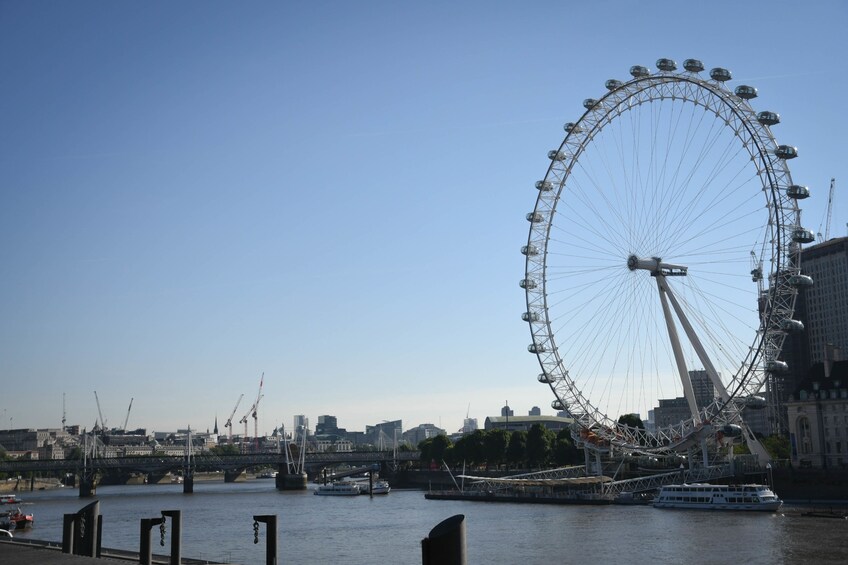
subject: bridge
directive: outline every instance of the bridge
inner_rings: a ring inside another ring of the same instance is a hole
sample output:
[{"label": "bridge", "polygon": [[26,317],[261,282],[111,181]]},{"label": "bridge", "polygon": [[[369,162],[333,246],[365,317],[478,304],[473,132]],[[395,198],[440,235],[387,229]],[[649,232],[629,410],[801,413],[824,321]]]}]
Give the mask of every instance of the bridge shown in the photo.
[{"label": "bridge", "polygon": [[[27,473],[52,474],[63,474],[72,473],[80,477],[80,496],[88,496],[94,488],[94,477],[98,474],[113,472],[128,474],[137,473],[153,476],[163,476],[172,471],[181,471],[184,477],[193,477],[194,472],[225,472],[225,481],[231,482],[246,469],[256,467],[272,467],[284,475],[289,470],[283,453],[253,453],[233,455],[216,455],[209,452],[190,456],[138,456],[105,458],[38,460],[14,460],[0,461],[0,472],[19,477]],[[390,451],[363,451],[359,452],[339,452],[307,453],[305,457],[305,468],[310,470],[339,465],[379,465],[384,468],[397,463],[416,462],[420,459],[420,451],[410,451],[394,453]],[[183,487],[186,492],[191,492],[191,482]]]}]

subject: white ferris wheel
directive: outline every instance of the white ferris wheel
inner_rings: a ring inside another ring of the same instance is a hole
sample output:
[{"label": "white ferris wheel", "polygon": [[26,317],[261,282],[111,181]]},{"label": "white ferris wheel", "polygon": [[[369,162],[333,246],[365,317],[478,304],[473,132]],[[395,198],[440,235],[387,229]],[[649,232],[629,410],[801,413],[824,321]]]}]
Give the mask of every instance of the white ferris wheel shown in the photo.
[{"label": "white ferris wheel", "polygon": [[[672,59],[659,59],[655,73],[642,66],[631,67],[629,81],[607,80],[604,96],[584,100],[582,116],[564,125],[566,135],[559,147],[548,152],[550,164],[543,179],[536,182],[537,196],[534,210],[525,216],[530,224],[528,240],[521,250],[526,257],[526,273],[519,285],[526,290],[527,309],[521,317],[529,324],[532,340],[527,349],[538,357],[542,371],[537,380],[552,388],[554,409],[566,410],[575,421],[575,437],[585,443],[647,453],[684,451],[729,434],[753,437],[740,418],[744,407],[765,405],[760,393],[771,377],[788,369],[779,356],[786,333],[804,329],[792,316],[797,288],[813,281],[800,273],[799,246],[814,240],[814,234],[801,226],[798,201],[810,195],[807,187],[793,184],[787,162],[798,155],[795,147],[777,144],[771,130],[781,121],[774,111],[755,112],[750,103],[758,89],[744,84],[729,90],[730,71],[718,67],[706,73],[700,60],[687,59],[680,71]],[[649,430],[618,422],[621,415],[638,414],[644,419],[661,401],[679,406],[679,417]]]}]

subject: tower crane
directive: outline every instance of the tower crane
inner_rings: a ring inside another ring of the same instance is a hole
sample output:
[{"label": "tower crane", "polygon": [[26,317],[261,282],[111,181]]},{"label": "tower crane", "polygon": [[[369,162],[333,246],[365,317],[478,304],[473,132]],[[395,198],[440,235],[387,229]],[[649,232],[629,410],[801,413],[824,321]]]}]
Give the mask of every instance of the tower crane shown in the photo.
[{"label": "tower crane", "polygon": [[229,428],[229,438],[231,444],[232,442],[232,419],[235,414],[238,407],[244,395],[243,393],[242,393],[236,403],[230,415],[225,424],[225,428]]},{"label": "tower crane", "polygon": [[834,194],[835,182],[835,178],[831,178],[828,201],[827,206],[827,212],[825,228],[825,241],[829,240],[829,236],[832,214],[832,206]]},{"label": "tower crane", "polygon": [[96,390],[94,392],[99,417],[101,432],[103,434],[105,434],[106,423],[104,421],[98,396]]},{"label": "tower crane", "polygon": [[264,374],[263,372],[260,380],[259,391],[256,399],[249,409],[240,420],[239,423],[244,424],[245,431],[244,432],[244,438],[248,437],[248,418],[253,417],[255,424],[255,438],[258,434],[258,404],[262,397],[262,389],[264,381]]},{"label": "tower crane", "polygon": [[122,431],[126,432],[128,421],[130,414],[134,398],[131,398],[127,412],[125,420],[123,424]]}]

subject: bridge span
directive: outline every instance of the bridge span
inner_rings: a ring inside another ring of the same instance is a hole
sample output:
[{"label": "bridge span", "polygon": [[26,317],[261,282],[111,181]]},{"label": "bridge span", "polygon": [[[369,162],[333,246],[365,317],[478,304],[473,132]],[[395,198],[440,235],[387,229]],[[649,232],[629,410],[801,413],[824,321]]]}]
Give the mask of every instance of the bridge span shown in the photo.
[{"label": "bridge span", "polygon": [[[232,481],[246,469],[258,467],[273,467],[281,475],[289,472],[284,453],[253,453],[233,455],[220,455],[205,453],[193,455],[189,458],[184,456],[140,456],[105,458],[38,460],[14,460],[0,461],[0,472],[19,477],[29,473],[45,475],[75,474],[79,479],[81,497],[92,494],[97,476],[105,473],[142,474],[149,476],[164,476],[171,471],[179,471],[189,480],[197,472],[224,472],[226,482]],[[340,452],[306,453],[304,462],[306,470],[313,472],[322,468],[344,464],[360,466],[377,465],[384,469],[400,464],[419,461],[420,452],[363,451],[359,452]],[[184,491],[191,492],[191,481],[184,483]],[[282,489],[280,480],[277,487]]]}]

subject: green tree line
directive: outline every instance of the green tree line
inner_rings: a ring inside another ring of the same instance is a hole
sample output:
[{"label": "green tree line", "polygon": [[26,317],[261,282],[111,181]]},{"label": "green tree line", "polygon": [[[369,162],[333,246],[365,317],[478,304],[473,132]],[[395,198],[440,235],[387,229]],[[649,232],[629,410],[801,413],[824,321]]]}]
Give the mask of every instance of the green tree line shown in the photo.
[{"label": "green tree line", "polygon": [[540,424],[534,424],[529,431],[509,431],[501,429],[479,430],[465,435],[454,443],[446,435],[441,435],[421,441],[418,446],[421,453],[420,461],[424,464],[441,466],[442,461],[455,469],[463,465],[474,467],[518,469],[537,469],[583,463],[583,453],[575,448],[568,429],[555,433]]}]

